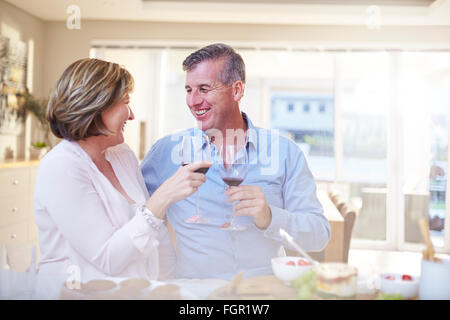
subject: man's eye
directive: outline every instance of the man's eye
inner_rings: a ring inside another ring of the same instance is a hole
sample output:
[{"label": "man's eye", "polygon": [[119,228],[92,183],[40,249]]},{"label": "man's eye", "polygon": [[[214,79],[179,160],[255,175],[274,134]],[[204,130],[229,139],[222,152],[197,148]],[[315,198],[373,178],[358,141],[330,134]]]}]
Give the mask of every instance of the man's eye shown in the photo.
[{"label": "man's eye", "polygon": [[199,91],[203,93],[207,93],[209,90],[206,88],[200,88],[200,90]]}]

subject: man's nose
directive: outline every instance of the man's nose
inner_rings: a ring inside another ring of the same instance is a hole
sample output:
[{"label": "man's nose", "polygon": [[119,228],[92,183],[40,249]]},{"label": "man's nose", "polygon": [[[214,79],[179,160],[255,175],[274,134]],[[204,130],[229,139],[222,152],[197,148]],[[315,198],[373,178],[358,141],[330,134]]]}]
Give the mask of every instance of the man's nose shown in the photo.
[{"label": "man's nose", "polygon": [[200,94],[196,91],[192,91],[188,96],[188,105],[190,106],[194,106],[198,105],[202,103],[203,99]]}]

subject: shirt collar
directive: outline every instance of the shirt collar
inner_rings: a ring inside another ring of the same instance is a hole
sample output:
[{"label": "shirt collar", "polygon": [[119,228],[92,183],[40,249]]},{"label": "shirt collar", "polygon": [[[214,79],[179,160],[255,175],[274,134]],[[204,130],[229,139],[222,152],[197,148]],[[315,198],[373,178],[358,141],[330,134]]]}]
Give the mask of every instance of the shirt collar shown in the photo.
[{"label": "shirt collar", "polygon": [[[194,128],[193,133],[194,136],[198,136],[199,137],[198,141],[196,138],[194,141],[194,147],[196,151],[200,151],[200,149],[204,149],[205,148],[207,139],[209,139],[205,132],[197,128]],[[201,143],[199,143],[200,141],[200,136],[201,138]]]},{"label": "shirt collar", "polygon": [[[248,129],[247,130],[247,143],[248,147],[252,146],[256,151],[257,147],[257,137],[256,128],[251,121],[245,112],[241,112],[244,121],[246,121]],[[197,144],[196,147],[196,151],[200,151],[200,148],[204,149],[206,144],[206,139],[209,139],[205,132],[197,128],[193,128],[193,135],[197,135],[202,136],[202,144]]]},{"label": "shirt collar", "polygon": [[255,151],[257,148],[257,137],[256,128],[248,117],[246,113],[242,112],[241,111],[244,121],[248,122],[247,123],[248,128],[247,133],[247,141],[248,147],[252,146]]}]

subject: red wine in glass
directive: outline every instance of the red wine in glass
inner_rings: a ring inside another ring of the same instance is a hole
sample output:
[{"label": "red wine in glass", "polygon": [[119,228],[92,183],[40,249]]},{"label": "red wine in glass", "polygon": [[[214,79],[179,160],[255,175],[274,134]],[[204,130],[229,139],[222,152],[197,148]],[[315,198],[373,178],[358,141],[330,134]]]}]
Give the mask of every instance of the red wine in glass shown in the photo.
[{"label": "red wine in glass", "polygon": [[235,178],[225,177],[221,179],[229,186],[238,186],[242,183],[244,179],[239,178]]},{"label": "red wine in glass", "polygon": [[[203,167],[205,168],[200,168],[195,171],[196,173],[200,173],[205,174],[208,172],[209,168],[210,167]],[[188,165],[190,163],[182,163],[182,166]]]}]

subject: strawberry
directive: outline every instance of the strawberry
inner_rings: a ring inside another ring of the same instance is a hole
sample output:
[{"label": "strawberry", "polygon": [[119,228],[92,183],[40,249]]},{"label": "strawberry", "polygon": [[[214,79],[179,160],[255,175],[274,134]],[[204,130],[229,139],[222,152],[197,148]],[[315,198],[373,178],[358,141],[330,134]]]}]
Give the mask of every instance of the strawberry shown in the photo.
[{"label": "strawberry", "polygon": [[411,276],[406,274],[403,274],[402,276],[402,280],[405,281],[411,281],[413,280]]},{"label": "strawberry", "polygon": [[308,266],[312,264],[311,262],[304,260],[300,259],[297,261],[297,265],[300,266]]},{"label": "strawberry", "polygon": [[395,280],[395,277],[391,275],[387,275],[389,276],[385,276],[385,279],[390,280]]},{"label": "strawberry", "polygon": [[288,261],[287,263],[286,261],[286,265],[296,266],[294,265],[296,265],[294,261]]}]

